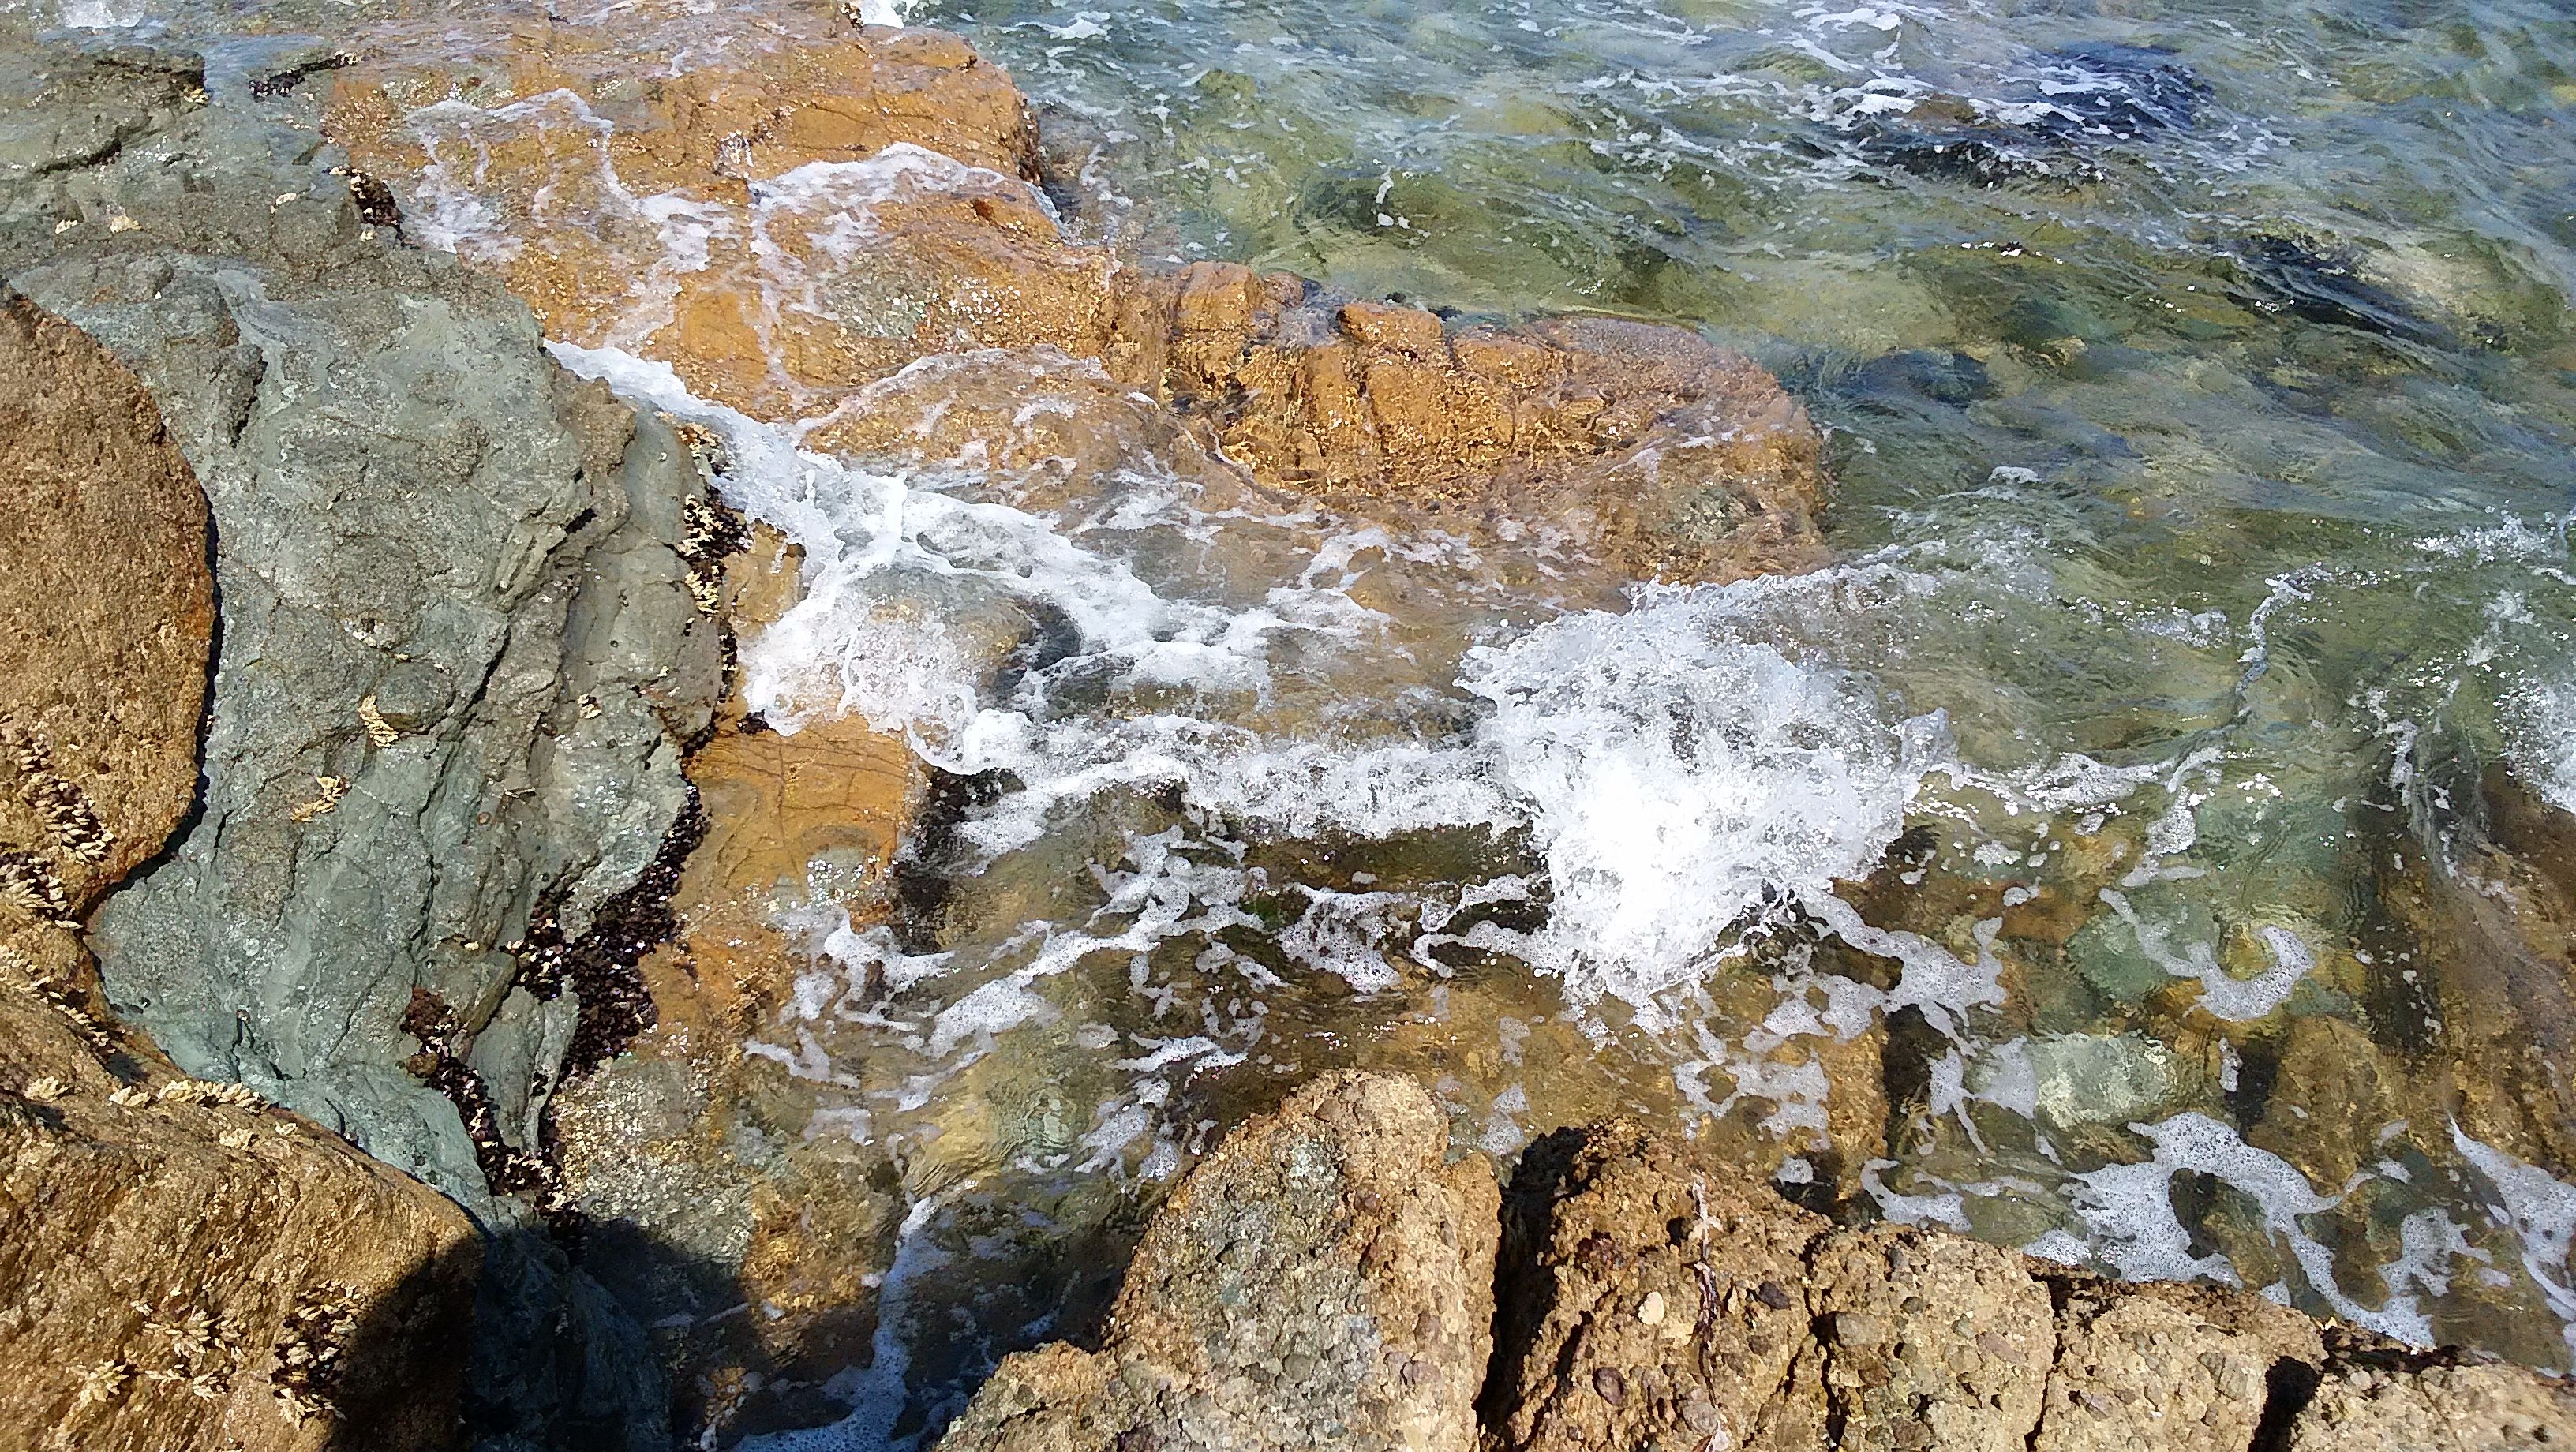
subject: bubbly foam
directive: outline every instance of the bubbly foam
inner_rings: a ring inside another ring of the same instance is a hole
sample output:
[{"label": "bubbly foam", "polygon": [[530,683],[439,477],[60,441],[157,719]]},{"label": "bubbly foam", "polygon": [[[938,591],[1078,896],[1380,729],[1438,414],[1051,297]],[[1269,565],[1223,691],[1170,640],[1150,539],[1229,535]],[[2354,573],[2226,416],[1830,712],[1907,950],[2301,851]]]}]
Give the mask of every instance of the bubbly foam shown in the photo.
[{"label": "bubbly foam", "polygon": [[[1061,814],[1110,791],[1179,785],[1192,803],[1243,828],[1303,838],[1336,833],[1372,838],[1453,827],[1524,835],[1545,861],[1552,904],[1546,926],[1512,944],[1532,965],[1561,975],[1577,1001],[1609,993],[1638,1005],[1705,970],[1733,933],[1806,904],[1829,911],[1834,879],[1863,875],[1896,834],[1922,775],[1949,760],[1937,719],[1897,721],[1866,680],[1756,639],[1774,582],[1642,591],[1628,612],[1568,612],[1466,654],[1453,689],[1486,709],[1468,732],[1378,741],[1256,730],[1209,704],[1264,698],[1278,687],[1277,643],[1293,634],[1306,672],[1381,650],[1373,613],[1356,606],[1335,570],[1310,568],[1239,606],[1189,599],[1131,559],[1068,538],[1053,519],[799,450],[792,433],[692,397],[668,368],[613,350],[557,346],[566,365],[724,434],[735,462],[724,483],[729,501],[785,529],[806,551],[803,599],[742,651],[746,695],[784,733],[825,714],[857,713],[958,774],[1008,771],[1022,786],[965,831],[991,857],[1036,841]],[[978,653],[958,643],[955,620],[1001,605],[1057,622],[1082,668],[1031,671],[1006,690],[996,684],[997,649]],[[1391,905],[1378,893],[1365,904],[1318,894],[1290,951],[1360,987],[1387,986],[1393,969],[1369,966],[1360,919],[1383,931]],[[1182,708],[1127,715],[1066,710],[1056,692],[1106,678],[1128,689],[1187,684]],[[1013,975],[1021,985],[1102,946],[1142,946],[1183,916],[1129,922],[1106,942],[1077,935]],[[995,983],[939,1042],[964,1043],[1028,1004]],[[1182,898],[1213,890],[1165,850],[1139,866],[1138,883],[1182,871]],[[1347,556],[1353,541],[1320,526],[1306,549],[1310,567]]]}]

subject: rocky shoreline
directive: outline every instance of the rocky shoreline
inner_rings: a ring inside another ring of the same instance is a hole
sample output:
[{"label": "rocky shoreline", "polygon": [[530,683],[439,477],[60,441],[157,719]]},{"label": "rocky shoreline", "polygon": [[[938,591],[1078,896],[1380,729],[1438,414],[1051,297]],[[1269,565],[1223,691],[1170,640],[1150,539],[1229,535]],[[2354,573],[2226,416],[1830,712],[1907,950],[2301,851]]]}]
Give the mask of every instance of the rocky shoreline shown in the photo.
[{"label": "rocky shoreline", "polygon": [[945,1452],[1059,1452],[1188,1448],[1826,1449],[2248,1449],[2259,1451],[2540,1448],[2576,1436],[2576,1389],[2520,1368],[2410,1348],[2313,1321],[2254,1294],[2207,1287],[2111,1282],[1938,1230],[1833,1226],[1726,1162],[1629,1121],[1558,1133],[1530,1148],[1498,1203],[1484,1164],[1446,1161],[1447,1123],[1430,1095],[1408,1079],[1352,1074],[1314,1081],[1222,1145],[1158,1214],[1137,1253],[1100,1350],[1052,1346],[1007,1360],[940,1444]]},{"label": "rocky shoreline", "polygon": [[[1069,379],[1088,401],[1064,434],[1022,444],[1073,472],[1116,467],[1118,441],[1149,437],[1237,487],[1428,515],[1506,543],[1522,518],[1563,522],[1609,578],[1721,579],[1814,563],[1824,488],[1814,425],[1767,373],[1683,330],[1587,318],[1488,328],[1223,264],[1156,271],[1070,239],[1039,188],[1038,138],[1010,81],[950,36],[874,31],[819,36],[766,74],[712,73],[647,94],[578,37],[534,41],[510,62],[639,121],[619,158],[707,206],[720,261],[643,297],[584,290],[616,264],[561,226],[490,273],[418,242],[404,216],[437,161],[396,134],[388,94],[440,84],[413,67],[291,56],[235,97],[185,48],[0,38],[0,361],[0,489],[22,588],[0,606],[0,715],[13,776],[0,838],[0,1351],[30,1371],[0,1395],[0,1440],[32,1448],[662,1448],[833,1421],[832,1374],[865,1358],[900,1211],[897,1168],[874,1146],[811,1134],[812,1090],[741,1047],[791,990],[778,907],[874,902],[932,788],[898,740],[843,720],[785,738],[761,729],[733,665],[735,639],[795,603],[793,551],[722,509],[720,448],[558,366],[543,342],[653,341],[695,389],[754,416],[832,413],[814,445],[928,465],[1011,442],[1028,379]],[[1624,1123],[1542,1139],[1511,1174],[1449,1154],[1447,1119],[1408,1079],[1336,1076],[1222,1141],[1147,1226],[1103,1343],[1008,1359],[941,1443],[950,1448],[1410,1447],[2509,1448],[2576,1436],[2576,1403],[2550,1378],[2328,1330],[2250,1294],[2105,1283],[1946,1233],[1836,1227],[1715,1157]],[[834,279],[908,325],[874,330],[765,294],[753,239],[824,251],[781,179],[905,148],[981,172],[942,189],[892,185],[874,220],[883,244]],[[532,225],[589,143],[548,132],[486,183]],[[909,390],[962,354],[986,390],[925,412]],[[833,899],[805,866],[836,853],[854,885]]]}]

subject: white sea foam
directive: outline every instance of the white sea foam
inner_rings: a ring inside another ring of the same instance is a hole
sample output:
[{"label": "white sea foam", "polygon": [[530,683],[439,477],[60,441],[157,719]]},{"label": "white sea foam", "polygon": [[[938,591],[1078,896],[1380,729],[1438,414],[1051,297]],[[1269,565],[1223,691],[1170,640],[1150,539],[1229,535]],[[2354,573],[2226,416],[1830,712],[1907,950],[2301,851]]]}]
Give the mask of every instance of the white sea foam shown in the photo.
[{"label": "white sea foam", "polygon": [[[1938,719],[1896,722],[1865,680],[1755,639],[1771,591],[1819,587],[1769,582],[1645,592],[1629,611],[1570,613],[1466,656],[1457,689],[1488,708],[1466,735],[1358,742],[1257,733],[1218,713],[1068,714],[1048,694],[1057,677],[1035,674],[1006,696],[994,687],[995,650],[961,643],[957,623],[998,605],[1041,607],[1075,636],[1077,659],[1130,686],[1186,683],[1203,698],[1258,697],[1271,688],[1280,637],[1355,653],[1375,648],[1371,624],[1328,571],[1281,584],[1244,609],[1196,600],[1060,533],[1049,519],[800,451],[786,431],[692,397],[668,368],[617,351],[555,345],[567,366],[725,435],[735,463],[724,483],[730,501],[783,528],[806,549],[804,599],[742,651],[746,695],[782,731],[844,711],[908,735],[927,758],[960,774],[1007,769],[1023,785],[965,832],[994,856],[1037,840],[1061,812],[1112,790],[1180,785],[1189,800],[1248,827],[1304,836],[1335,832],[1370,837],[1456,826],[1525,834],[1547,866],[1553,903],[1546,926],[1512,945],[1537,967],[1560,974],[1577,1000],[1611,994],[1638,1004],[1704,970],[1735,928],[1803,902],[1854,933],[1870,931],[1832,898],[1833,880],[1863,874],[1894,836],[1921,776],[1950,759]],[[1070,932],[1003,984],[982,986],[933,1040],[953,1048],[1034,1007],[1023,987],[1104,943]],[[1300,941],[1314,965],[1375,987],[1352,932],[1317,922]],[[1213,902],[1203,869],[1158,850],[1130,884],[1183,872],[1155,901]],[[1109,942],[1135,948],[1193,918],[1178,910],[1121,925]],[[1968,968],[1972,981],[1923,986],[1925,1002],[1983,1002],[1990,972]],[[1957,968],[1946,953],[1915,951],[1929,977]],[[1318,537],[1317,562],[1348,551],[1346,539]]]},{"label": "white sea foam", "polygon": [[2548,803],[2564,811],[2576,814],[2576,679],[2527,680],[2506,700],[2505,711],[2510,738],[2510,762],[2517,776]]},{"label": "white sea foam", "polygon": [[67,0],[61,11],[63,25],[71,28],[97,30],[128,29],[140,25],[146,17],[146,7],[138,0]]},{"label": "white sea foam", "polygon": [[2576,1355],[2576,1284],[2571,1284],[2569,1252],[2576,1243],[2576,1187],[2553,1177],[2544,1170],[2471,1137],[2455,1123],[2451,1127],[2452,1144],[2492,1185],[2496,1194],[2495,1218],[2517,1238],[2524,1268],[2564,1326],[2562,1333],[2572,1353]]},{"label": "white sea foam", "polygon": [[2399,1284],[2421,1278],[2402,1274],[2389,1278],[2385,1305],[2369,1308],[2347,1294],[2336,1280],[2333,1251],[2309,1232],[2302,1218],[2333,1209],[2349,1190],[2321,1193],[2287,1160],[2246,1143],[2233,1127],[2203,1114],[2188,1111],[2154,1123],[2130,1126],[2154,1147],[2153,1158],[2139,1163],[2111,1165],[2074,1176],[2073,1206],[2089,1226],[2097,1255],[2129,1279],[2211,1279],[2239,1285],[2235,1270],[2221,1254],[2195,1255],[2172,1201],[2172,1179],[2185,1172],[2209,1175],[2243,1194],[2259,1208],[2265,1233],[2292,1256],[2311,1295],[2349,1322],[2420,1345],[2433,1340],[2429,1320]]},{"label": "white sea foam", "polygon": [[1763,585],[1646,592],[1627,614],[1575,614],[1469,658],[1462,685],[1495,707],[1477,734],[1494,776],[1513,795],[1547,864],[1554,895],[1550,921],[1529,946],[1533,962],[1561,973],[1579,994],[1607,992],[1638,1003],[1702,970],[1731,927],[1799,901],[1822,906],[1835,878],[1861,874],[1894,837],[1921,775],[1948,758],[1937,720],[1899,730],[1858,678],[1790,660],[1778,647],[1744,637],[1739,602]]}]

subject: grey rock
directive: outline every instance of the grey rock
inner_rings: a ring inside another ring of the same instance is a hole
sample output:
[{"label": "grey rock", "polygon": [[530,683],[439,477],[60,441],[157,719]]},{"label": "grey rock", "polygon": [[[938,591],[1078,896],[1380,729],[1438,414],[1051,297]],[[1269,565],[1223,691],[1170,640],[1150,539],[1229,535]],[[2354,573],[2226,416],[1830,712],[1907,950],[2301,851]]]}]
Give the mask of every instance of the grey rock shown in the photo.
[{"label": "grey rock", "polygon": [[[679,743],[709,722],[720,679],[718,630],[690,601],[678,552],[684,503],[704,486],[672,430],[554,365],[526,308],[491,283],[361,220],[334,152],[232,88],[210,102],[196,55],[129,44],[46,44],[0,29],[0,276],[115,351],[152,392],[211,505],[220,621],[198,811],[168,854],[107,902],[94,927],[110,999],[194,1076],[240,1080],[458,1199],[497,1242],[485,1290],[487,1339],[572,1326],[580,1347],[533,1363],[552,1383],[517,1402],[652,1446],[662,1397],[640,1334],[539,1235],[532,1208],[494,1192],[480,1167],[494,1152],[534,1144],[545,1097],[562,1074],[578,1003],[558,985],[514,988],[513,944],[549,913],[568,939],[651,863],[688,803]],[[444,1001],[499,1113],[481,1154],[456,1106],[404,1067],[424,1047],[403,1029],[417,990]]]}]

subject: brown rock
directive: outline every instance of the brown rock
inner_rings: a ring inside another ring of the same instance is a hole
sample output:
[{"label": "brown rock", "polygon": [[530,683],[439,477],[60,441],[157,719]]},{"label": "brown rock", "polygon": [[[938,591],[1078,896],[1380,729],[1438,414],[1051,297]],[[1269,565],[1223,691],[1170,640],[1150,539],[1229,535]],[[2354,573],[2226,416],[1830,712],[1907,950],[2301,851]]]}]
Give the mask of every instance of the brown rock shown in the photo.
[{"label": "brown rock", "polygon": [[1818,1452],[1825,1448],[1994,1449],[1998,1452],[2235,1452],[2288,1432],[2290,1452],[2484,1452],[2576,1436],[2565,1384],[2518,1368],[2473,1366],[2341,1332],[2325,1338],[2310,1320],[2248,1292],[2207,1287],[2104,1282],[1945,1232],[1889,1226],[1836,1230],[1706,1149],[1617,1123],[1544,1139],[1523,1159],[1507,1196],[1495,1358],[1481,1410],[1498,1446],[1527,1451],[1643,1447]]},{"label": "brown rock", "polygon": [[2576,1439],[2576,1393],[2567,1383],[2508,1366],[2436,1365],[2417,1370],[2373,1369],[2367,1365],[2341,1367],[2327,1374],[2289,1429],[2285,1452],[2522,1452],[2532,1448],[2565,1446]]},{"label": "brown rock", "polygon": [[2243,1293],[2180,1285],[2124,1285],[2070,1280],[2058,1317],[2056,1364],[2031,1452],[2122,1452],[2251,1447],[2272,1395],[2271,1370],[2284,1359],[2316,1366],[2325,1359],[2316,1325],[2294,1311]]},{"label": "brown rock", "polygon": [[0,907],[0,1360],[0,1444],[16,1448],[290,1449],[443,1447],[451,1441],[480,1247],[467,1218],[443,1198],[241,1088],[180,1079],[150,1046],[102,1016],[89,953],[64,923],[165,842],[192,798],[212,620],[206,502],[138,382],[89,338],[11,294],[0,308],[0,552],[19,587],[0,606],[0,717],[10,722],[14,801],[0,813],[0,854],[57,885],[52,905]]},{"label": "brown rock", "polygon": [[190,1101],[197,1090],[120,1033],[105,1056],[57,1005],[78,1000],[32,988],[21,970],[0,981],[0,1307],[0,1353],[14,1370],[0,1381],[0,1444],[18,1448],[286,1449],[446,1447],[452,1438],[481,1245],[453,1204],[312,1125],[257,1102]]},{"label": "brown rock", "polygon": [[1153,1219],[1129,1269],[1104,1348],[1091,1354],[1058,1345],[1007,1359],[942,1441],[943,1449],[1306,1448],[1322,1445],[1466,1452],[1479,1442],[1472,1405],[1490,1346],[1496,1189],[1481,1158],[1445,1163],[1446,1125],[1431,1097],[1410,1079],[1342,1073],[1305,1085],[1274,1114],[1247,1124],[1201,1164]]},{"label": "brown rock", "polygon": [[[1662,1445],[1787,1446],[1822,1436],[1822,1404],[1810,1353],[1807,1251],[1830,1227],[1742,1174],[1629,1121],[1559,1134],[1532,1146],[1514,1180],[1506,1205],[1504,1262],[1496,1292],[1503,1314],[1486,1415],[1509,1445],[1529,1449]],[[1643,1394],[1615,1399],[1600,1394],[1595,1377],[1606,1370]]]},{"label": "brown rock", "polygon": [[1263,478],[1360,510],[1387,504],[1509,539],[1517,526],[1559,526],[1624,573],[1704,580],[1807,566],[1822,558],[1811,514],[1823,503],[1819,439],[1803,408],[1758,366],[1683,329],[1602,318],[1566,318],[1514,328],[1451,328],[1424,310],[1319,295],[1301,280],[1220,264],[1199,264],[1140,284],[1145,305],[1122,312],[1110,363],[1115,374],[1209,421],[1227,452]]},{"label": "brown rock", "polygon": [[2022,1452],[2039,1417],[2043,1389],[2055,1344],[2049,1295],[2019,1255],[1962,1237],[1890,1226],[1831,1236],[1813,1255],[1809,1304],[1830,1328],[1821,1360],[1829,1423],[1842,1425],[1844,1448],[1938,1447],[1966,1452]]},{"label": "brown rock", "polygon": [[[27,842],[61,884],[60,918],[77,912],[154,851],[187,812],[195,789],[197,740],[214,619],[206,503],[142,386],[122,364],[69,325],[0,288],[0,554],[10,564],[10,588],[0,601],[0,819],[14,846]],[[0,923],[32,913],[20,902],[0,908]]]}]

